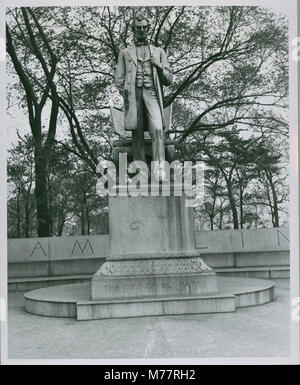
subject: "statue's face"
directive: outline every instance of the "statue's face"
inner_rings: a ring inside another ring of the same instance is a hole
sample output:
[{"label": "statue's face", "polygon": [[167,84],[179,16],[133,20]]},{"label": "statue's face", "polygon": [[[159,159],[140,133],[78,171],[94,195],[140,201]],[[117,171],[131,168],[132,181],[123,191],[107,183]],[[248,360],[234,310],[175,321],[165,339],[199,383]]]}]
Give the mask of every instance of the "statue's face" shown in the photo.
[{"label": "statue's face", "polygon": [[143,41],[146,40],[149,29],[149,26],[147,20],[136,20],[133,28],[135,39],[139,41]]}]

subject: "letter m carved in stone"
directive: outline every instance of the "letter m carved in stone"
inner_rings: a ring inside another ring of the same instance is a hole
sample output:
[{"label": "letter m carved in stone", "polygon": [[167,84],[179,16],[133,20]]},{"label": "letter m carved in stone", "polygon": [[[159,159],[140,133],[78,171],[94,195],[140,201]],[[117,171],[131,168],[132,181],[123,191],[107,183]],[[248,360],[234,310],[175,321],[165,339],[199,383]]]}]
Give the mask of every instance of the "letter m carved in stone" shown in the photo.
[{"label": "letter m carved in stone", "polygon": [[89,240],[86,240],[86,241],[84,245],[82,249],[81,245],[78,240],[76,240],[74,246],[73,245],[72,255],[74,254],[76,247],[79,248],[80,251],[83,255],[85,250],[86,250],[86,249],[88,245],[90,249],[92,254],[94,254],[94,252],[91,244]]}]

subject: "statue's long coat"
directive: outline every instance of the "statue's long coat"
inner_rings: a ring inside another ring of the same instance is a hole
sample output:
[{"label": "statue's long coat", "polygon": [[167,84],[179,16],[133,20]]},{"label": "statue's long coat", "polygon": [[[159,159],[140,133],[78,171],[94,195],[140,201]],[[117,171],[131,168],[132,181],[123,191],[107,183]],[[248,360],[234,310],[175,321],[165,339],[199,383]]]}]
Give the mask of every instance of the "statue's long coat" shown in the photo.
[{"label": "statue's long coat", "polygon": [[[132,131],[137,129],[137,113],[135,89],[136,75],[137,66],[136,45],[120,50],[115,76],[115,83],[124,99],[124,126],[125,130]],[[158,71],[155,66],[152,66],[153,70],[153,77],[155,89],[156,89],[160,107],[163,124],[164,128],[165,126],[163,111],[163,100],[161,84],[167,86],[171,84],[173,76],[165,53],[163,49],[155,46],[149,45],[150,50],[150,54],[154,56],[162,65],[162,70]]]}]

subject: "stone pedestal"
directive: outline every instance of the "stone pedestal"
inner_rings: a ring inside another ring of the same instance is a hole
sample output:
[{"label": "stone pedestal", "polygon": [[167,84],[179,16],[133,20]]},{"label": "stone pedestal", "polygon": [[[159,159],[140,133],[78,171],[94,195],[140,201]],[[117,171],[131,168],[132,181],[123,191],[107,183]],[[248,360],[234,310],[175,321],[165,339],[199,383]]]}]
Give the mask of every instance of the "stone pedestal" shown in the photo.
[{"label": "stone pedestal", "polygon": [[130,257],[137,254],[141,257],[154,256],[162,256],[174,253],[183,255],[196,252],[195,245],[195,237],[193,229],[193,213],[192,209],[185,206],[185,197],[167,196],[141,196],[137,197],[109,197],[109,223],[110,245],[110,258],[115,257],[119,258]]},{"label": "stone pedestal", "polygon": [[207,267],[199,257],[187,257],[185,258],[159,259],[123,261],[107,261],[99,271],[94,276],[92,282],[92,299],[133,298],[152,298],[176,296],[176,297],[187,296],[197,296],[217,293],[217,286],[216,275]]},{"label": "stone pedestal", "polygon": [[91,291],[91,300],[116,300],[141,299],[188,298],[214,294],[218,292],[216,274],[201,259],[195,245],[195,237],[193,223],[193,210],[185,205],[185,197],[169,196],[141,196],[137,197],[109,197],[109,217],[110,253],[105,262],[92,278]]},{"label": "stone pedestal", "polygon": [[195,245],[192,209],[185,206],[185,197],[160,197],[118,197],[109,199],[110,243],[110,252],[105,262],[92,278],[92,282],[85,284],[64,285],[36,290],[25,294],[25,307],[27,312],[40,315],[66,317],[77,317],[77,320],[91,320],[113,318],[214,313],[235,311],[237,307],[250,306],[266,303],[274,299],[274,282],[254,279],[217,277],[210,267],[203,262]]}]

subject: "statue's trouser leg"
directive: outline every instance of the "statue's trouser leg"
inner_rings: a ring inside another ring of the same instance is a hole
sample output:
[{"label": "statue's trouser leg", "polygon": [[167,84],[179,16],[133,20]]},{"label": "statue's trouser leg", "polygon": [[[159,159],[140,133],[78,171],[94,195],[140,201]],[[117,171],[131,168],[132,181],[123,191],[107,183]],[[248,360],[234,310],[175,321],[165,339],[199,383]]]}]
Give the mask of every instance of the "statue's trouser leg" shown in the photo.
[{"label": "statue's trouser leg", "polygon": [[145,155],[144,136],[145,115],[143,99],[143,87],[138,88],[137,86],[136,91],[136,96],[137,118],[137,129],[132,132],[132,145],[133,159],[136,160],[146,161]]},{"label": "statue's trouser leg", "polygon": [[165,160],[164,138],[163,135],[163,127],[160,107],[159,104],[155,89],[153,88],[143,88],[143,97],[147,118],[148,123],[148,127],[152,140],[152,159],[159,162],[161,165]]}]

